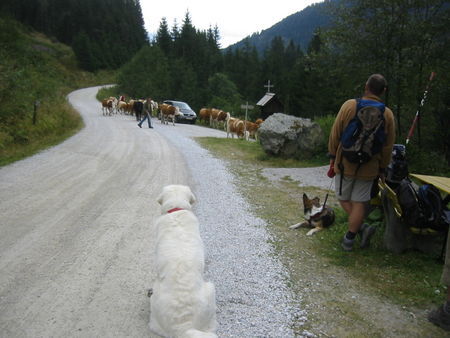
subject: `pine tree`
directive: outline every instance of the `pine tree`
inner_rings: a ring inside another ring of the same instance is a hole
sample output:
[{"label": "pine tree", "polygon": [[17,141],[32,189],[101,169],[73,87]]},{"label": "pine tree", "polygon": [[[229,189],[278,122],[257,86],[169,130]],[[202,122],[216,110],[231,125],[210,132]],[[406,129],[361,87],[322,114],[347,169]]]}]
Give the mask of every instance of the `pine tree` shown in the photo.
[{"label": "pine tree", "polygon": [[134,56],[132,60],[122,67],[118,75],[118,83],[121,90],[133,97],[138,98],[144,98],[151,97],[155,100],[161,100],[170,97],[169,78],[169,68],[167,59],[161,49],[157,46],[145,46]]},{"label": "pine tree", "polygon": [[412,92],[421,93],[424,84],[424,80],[431,71],[430,56],[433,51],[440,36],[448,36],[448,30],[436,29],[448,16],[448,8],[444,7],[445,1],[439,0],[421,0],[413,2],[406,0],[375,2],[367,0],[343,1],[341,6],[336,8],[334,15],[335,20],[334,27],[328,34],[328,43],[332,44],[335,53],[334,57],[339,61],[339,67],[348,78],[349,86],[364,82],[368,75],[375,72],[381,73],[386,77],[389,84],[389,91],[386,97],[386,103],[394,107],[397,115],[397,125],[401,125],[403,111],[407,102],[416,101]]},{"label": "pine tree", "polygon": [[84,31],[80,31],[75,37],[73,43],[73,49],[76,56],[81,67],[89,71],[94,71],[98,66],[99,61],[94,57],[92,50],[92,45],[88,36]]},{"label": "pine tree", "polygon": [[158,45],[165,54],[166,55],[170,55],[172,47],[172,39],[170,35],[169,28],[165,17],[163,17],[160,23],[159,29],[158,29],[155,41],[156,45]]},{"label": "pine tree", "polygon": [[208,78],[208,86],[211,94],[210,96],[210,100],[207,106],[212,107],[216,107],[225,111],[230,112],[235,111],[235,112],[239,111],[239,107],[242,101],[241,97],[238,92],[236,85],[223,73],[217,73]]},{"label": "pine tree", "polygon": [[[78,55],[82,55],[83,60],[79,60],[81,65],[85,65],[92,71],[102,68],[114,68],[123,64],[144,45],[148,42],[139,1],[131,0],[92,0],[88,1],[70,0],[19,0],[12,2],[0,2],[0,11],[11,15],[20,21],[49,36],[69,45],[76,43],[80,44],[79,33],[83,31],[88,33],[88,42],[81,43],[88,47],[83,47],[90,49],[90,53],[79,51]],[[91,56],[93,60],[87,60]]]}]

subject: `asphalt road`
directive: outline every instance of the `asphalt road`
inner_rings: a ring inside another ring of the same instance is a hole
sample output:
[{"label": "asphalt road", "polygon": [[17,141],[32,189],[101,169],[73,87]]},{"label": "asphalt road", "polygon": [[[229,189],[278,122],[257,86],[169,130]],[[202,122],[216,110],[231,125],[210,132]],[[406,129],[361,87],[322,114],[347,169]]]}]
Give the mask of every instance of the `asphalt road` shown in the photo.
[{"label": "asphalt road", "polygon": [[[112,118],[102,116],[100,103],[94,98],[98,88],[88,88],[72,92],[67,99],[83,116],[86,126],[81,132],[59,145],[29,158],[0,169],[0,337],[148,337],[149,300],[146,294],[152,278],[154,239],[150,223],[159,214],[159,205],[154,201],[165,184],[191,184],[188,169],[179,151],[157,132],[157,128],[175,128],[155,122],[155,129],[139,129],[132,117],[119,115]],[[188,130],[207,130],[195,126],[177,125]]]}]

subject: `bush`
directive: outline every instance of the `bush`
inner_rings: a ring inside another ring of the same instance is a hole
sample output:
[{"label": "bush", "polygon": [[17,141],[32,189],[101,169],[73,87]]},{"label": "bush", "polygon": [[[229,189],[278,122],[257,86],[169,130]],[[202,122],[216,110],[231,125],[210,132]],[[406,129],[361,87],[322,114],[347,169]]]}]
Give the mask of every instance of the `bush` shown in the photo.
[{"label": "bush", "polygon": [[320,150],[327,154],[328,150],[328,141],[330,134],[335,118],[336,117],[332,115],[328,115],[316,119],[315,122],[318,123],[321,128],[323,132],[323,142],[320,146]]},{"label": "bush", "polygon": [[449,166],[446,160],[444,155],[435,151],[424,146],[420,149],[418,145],[410,143],[407,147],[407,153],[406,151],[407,160],[410,172],[414,173],[430,175],[437,176],[441,176],[450,177],[450,171]]}]

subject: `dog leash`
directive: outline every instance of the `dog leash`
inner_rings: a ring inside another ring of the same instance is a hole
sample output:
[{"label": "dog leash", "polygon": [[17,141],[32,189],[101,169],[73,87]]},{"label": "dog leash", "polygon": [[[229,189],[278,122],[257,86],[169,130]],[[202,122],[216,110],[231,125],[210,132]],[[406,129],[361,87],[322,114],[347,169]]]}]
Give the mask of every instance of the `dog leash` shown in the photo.
[{"label": "dog leash", "polygon": [[334,180],[333,179],[332,177],[331,180],[328,190],[327,191],[327,192],[323,205],[321,213],[325,210],[325,208],[329,194],[330,189],[331,191],[331,187],[332,185]]}]

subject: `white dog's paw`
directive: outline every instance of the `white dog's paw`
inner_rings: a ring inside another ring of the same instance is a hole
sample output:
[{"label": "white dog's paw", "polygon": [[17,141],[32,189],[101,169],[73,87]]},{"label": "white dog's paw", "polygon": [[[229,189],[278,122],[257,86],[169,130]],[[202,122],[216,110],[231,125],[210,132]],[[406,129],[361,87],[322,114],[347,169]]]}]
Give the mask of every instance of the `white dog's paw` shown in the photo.
[{"label": "white dog's paw", "polygon": [[302,223],[299,223],[289,226],[289,229],[296,229],[300,227],[301,227]]},{"label": "white dog's paw", "polygon": [[306,235],[309,236],[310,236],[317,232],[321,230],[322,229],[316,228],[311,229],[310,231],[308,231]]},{"label": "white dog's paw", "polygon": [[295,229],[305,227],[311,227],[310,223],[308,221],[304,221],[293,225],[289,227],[291,229]]}]

